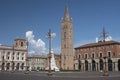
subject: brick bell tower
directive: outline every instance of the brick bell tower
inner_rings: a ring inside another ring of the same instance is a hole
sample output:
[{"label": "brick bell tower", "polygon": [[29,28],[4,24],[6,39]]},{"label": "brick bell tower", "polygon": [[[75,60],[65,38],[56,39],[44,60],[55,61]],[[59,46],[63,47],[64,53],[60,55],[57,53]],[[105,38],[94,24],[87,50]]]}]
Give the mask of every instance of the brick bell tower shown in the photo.
[{"label": "brick bell tower", "polygon": [[64,17],[62,20],[61,25],[61,69],[64,70],[73,70],[74,68],[73,67],[74,63],[73,60],[74,56],[73,51],[73,31],[72,27],[73,29],[72,21],[69,15],[68,5],[67,7],[66,5]]},{"label": "brick bell tower", "polygon": [[26,39],[25,39],[18,38],[14,40],[14,48],[20,50],[27,50],[27,43]]}]

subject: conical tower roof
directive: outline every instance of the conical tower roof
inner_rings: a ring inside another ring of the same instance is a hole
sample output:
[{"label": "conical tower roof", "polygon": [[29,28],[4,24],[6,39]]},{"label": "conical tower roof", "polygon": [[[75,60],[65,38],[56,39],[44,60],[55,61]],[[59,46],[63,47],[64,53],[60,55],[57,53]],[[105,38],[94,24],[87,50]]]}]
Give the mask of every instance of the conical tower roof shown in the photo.
[{"label": "conical tower roof", "polygon": [[69,12],[68,5],[66,5],[64,16],[64,19],[62,20],[69,21],[71,20],[69,14]]}]

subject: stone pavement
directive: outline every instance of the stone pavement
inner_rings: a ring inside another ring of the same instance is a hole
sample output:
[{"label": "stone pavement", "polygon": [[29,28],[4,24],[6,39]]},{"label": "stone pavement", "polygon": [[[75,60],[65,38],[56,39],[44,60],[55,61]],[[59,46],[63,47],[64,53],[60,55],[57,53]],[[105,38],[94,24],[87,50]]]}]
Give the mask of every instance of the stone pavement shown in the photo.
[{"label": "stone pavement", "polygon": [[109,76],[105,77],[106,76],[101,76],[104,74],[100,72],[57,72],[53,73],[53,76],[47,76],[47,72],[29,72],[29,74],[24,74],[24,72],[13,72],[15,73],[7,72],[0,72],[0,80],[120,80],[120,72],[109,72]]}]

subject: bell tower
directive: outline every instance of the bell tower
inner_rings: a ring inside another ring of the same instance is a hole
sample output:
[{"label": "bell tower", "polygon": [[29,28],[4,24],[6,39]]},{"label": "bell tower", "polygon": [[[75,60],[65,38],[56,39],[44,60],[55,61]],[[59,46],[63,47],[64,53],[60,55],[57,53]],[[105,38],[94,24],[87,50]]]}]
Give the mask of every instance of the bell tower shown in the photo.
[{"label": "bell tower", "polygon": [[61,26],[61,68],[64,70],[73,70],[74,69],[73,66],[74,65],[73,60],[74,55],[73,52],[73,31],[72,27],[73,29],[72,21],[69,15],[69,12],[68,7],[67,5],[65,9],[64,18],[62,19]]},{"label": "bell tower", "polygon": [[27,50],[27,41],[24,39],[18,38],[14,40],[14,48],[17,49],[23,50]]}]

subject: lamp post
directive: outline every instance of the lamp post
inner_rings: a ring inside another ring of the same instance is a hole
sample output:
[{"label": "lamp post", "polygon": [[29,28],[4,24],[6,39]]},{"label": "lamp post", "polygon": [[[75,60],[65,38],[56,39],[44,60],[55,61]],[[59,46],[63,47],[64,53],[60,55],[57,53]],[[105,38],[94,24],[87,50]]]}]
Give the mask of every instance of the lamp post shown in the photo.
[{"label": "lamp post", "polygon": [[53,38],[50,28],[49,31],[47,35],[47,37],[49,40],[49,53],[48,53],[49,65],[48,76],[52,76],[51,65],[51,39]]},{"label": "lamp post", "polygon": [[29,73],[28,66],[29,68],[28,63],[28,40],[26,40],[27,45],[27,49],[26,58],[26,67],[25,74],[28,74]]},{"label": "lamp post", "polygon": [[[107,60],[106,62],[107,58],[107,55],[105,45],[104,48],[104,58],[103,56],[104,60],[104,65],[103,76],[109,76],[107,69]],[[105,42],[104,40],[104,42],[103,45]]]},{"label": "lamp post", "polygon": [[11,65],[12,71],[11,71],[13,74],[14,70],[14,63],[13,59],[14,55],[14,46],[13,44],[13,49],[12,60],[12,67]]},{"label": "lamp post", "polygon": [[105,44],[105,40],[107,37],[107,32],[106,34],[104,27],[103,29],[103,33],[102,34],[103,40],[104,52],[104,58],[103,56],[104,60],[104,65],[103,76],[109,76],[107,69],[107,63],[106,59],[107,59],[106,47],[104,46]]}]

